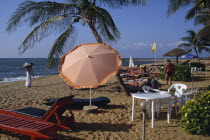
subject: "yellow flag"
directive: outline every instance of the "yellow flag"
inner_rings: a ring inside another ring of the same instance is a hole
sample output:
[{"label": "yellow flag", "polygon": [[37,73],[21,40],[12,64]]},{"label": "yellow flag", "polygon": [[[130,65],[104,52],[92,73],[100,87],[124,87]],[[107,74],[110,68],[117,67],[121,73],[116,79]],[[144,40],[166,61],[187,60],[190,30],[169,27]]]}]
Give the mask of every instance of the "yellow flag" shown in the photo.
[{"label": "yellow flag", "polygon": [[156,50],[156,44],[155,41],[152,47],[152,52],[155,52]]}]

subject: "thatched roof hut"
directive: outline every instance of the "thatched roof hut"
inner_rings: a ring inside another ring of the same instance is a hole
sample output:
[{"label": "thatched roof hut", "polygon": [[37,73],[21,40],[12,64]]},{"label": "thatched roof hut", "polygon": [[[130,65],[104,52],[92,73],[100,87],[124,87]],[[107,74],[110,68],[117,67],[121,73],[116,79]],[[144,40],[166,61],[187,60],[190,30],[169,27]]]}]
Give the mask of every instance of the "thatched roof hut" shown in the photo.
[{"label": "thatched roof hut", "polygon": [[178,66],[178,57],[182,56],[183,55],[187,54],[189,53],[179,48],[174,48],[176,49],[173,49],[170,51],[164,54],[163,56],[165,57],[169,56],[167,57],[176,57],[177,63]]}]

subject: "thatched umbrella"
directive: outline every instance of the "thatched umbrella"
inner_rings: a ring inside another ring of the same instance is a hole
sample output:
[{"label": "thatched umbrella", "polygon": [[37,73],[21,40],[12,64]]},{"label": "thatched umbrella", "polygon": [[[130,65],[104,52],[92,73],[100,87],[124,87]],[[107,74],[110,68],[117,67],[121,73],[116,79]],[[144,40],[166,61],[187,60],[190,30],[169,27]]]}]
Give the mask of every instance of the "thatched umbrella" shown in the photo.
[{"label": "thatched umbrella", "polygon": [[187,54],[189,53],[179,48],[174,48],[176,49],[173,49],[170,51],[164,54],[163,56],[165,57],[169,56],[167,57],[176,57],[177,63],[178,66],[178,57],[182,56],[183,55]]}]

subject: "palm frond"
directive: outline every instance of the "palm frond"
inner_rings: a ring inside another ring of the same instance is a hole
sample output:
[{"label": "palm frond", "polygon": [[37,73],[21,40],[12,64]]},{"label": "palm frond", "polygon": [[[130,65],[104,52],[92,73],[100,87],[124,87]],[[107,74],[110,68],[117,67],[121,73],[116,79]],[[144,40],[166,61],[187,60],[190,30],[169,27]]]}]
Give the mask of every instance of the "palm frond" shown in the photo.
[{"label": "palm frond", "polygon": [[184,41],[191,42],[192,40],[192,38],[187,36],[188,37],[182,37],[181,40]]},{"label": "palm frond", "polygon": [[204,45],[201,49],[202,50],[206,50],[204,51],[210,52],[210,48],[205,46]]},{"label": "palm frond", "polygon": [[107,6],[113,8],[117,8],[130,5],[144,5],[142,6],[146,5],[146,4],[148,0],[95,0],[97,4]]},{"label": "palm frond", "polygon": [[207,38],[209,38],[210,36],[210,21],[208,21],[208,24],[198,31],[198,32],[195,38],[197,39],[198,38],[204,38],[202,37]]},{"label": "palm frond", "polygon": [[52,2],[46,1],[48,2],[39,2],[28,1],[21,3],[18,8],[12,15],[8,23],[7,29],[5,30],[10,31],[14,30],[18,27],[22,25],[22,23],[27,23],[25,22],[30,21],[30,25],[33,26],[34,24],[41,23],[53,17],[61,15],[68,13],[72,13],[70,12],[76,13],[76,5],[72,4],[68,4]]},{"label": "palm frond", "polygon": [[200,25],[201,24],[206,25],[210,19],[210,10],[208,10],[210,9],[199,12],[195,15],[194,22],[195,25]]},{"label": "palm frond", "polygon": [[102,8],[96,7],[97,11],[98,11],[97,16],[97,23],[96,21],[97,28],[100,32],[100,34],[102,34],[106,39],[110,41],[115,40],[120,38],[120,33],[115,24],[111,16],[106,10]]},{"label": "palm frond", "polygon": [[[19,48],[19,50],[21,54],[25,52],[28,49],[34,47],[34,45],[35,43],[40,41],[41,40],[45,37],[46,37],[51,34],[51,33],[56,31],[56,27],[58,27],[58,24],[62,23],[62,21],[63,19],[65,24],[66,23],[65,18],[69,15],[60,15],[62,16],[58,16],[50,19],[46,21],[34,28],[32,32],[27,36]],[[64,25],[63,27],[65,27]],[[62,31],[61,29],[60,31]]]},{"label": "palm frond", "polygon": [[191,44],[187,43],[182,43],[177,46],[180,48],[182,48],[186,50],[189,50],[191,46]]},{"label": "palm frond", "polygon": [[71,45],[74,44],[75,34],[74,35],[75,30],[73,26],[71,25],[73,24],[71,24],[68,29],[57,38],[48,56],[47,63],[47,68],[51,68],[57,61],[55,60],[58,60],[59,56],[63,54],[63,52],[64,48],[67,43],[68,39],[71,39],[71,43],[67,45]]},{"label": "palm frond", "polygon": [[196,2],[193,8],[190,9],[187,13],[185,17],[186,20],[189,20],[193,18],[196,14],[197,13],[200,11],[201,11],[204,9],[199,5],[203,2],[201,1],[196,1]]},{"label": "palm frond", "polygon": [[140,5],[138,4],[142,5],[146,5],[148,0],[131,0],[131,3],[135,5]]},{"label": "palm frond", "polygon": [[169,0],[169,6],[167,12],[168,16],[174,13],[178,10],[183,7],[185,7],[189,5],[195,1],[193,0]]}]

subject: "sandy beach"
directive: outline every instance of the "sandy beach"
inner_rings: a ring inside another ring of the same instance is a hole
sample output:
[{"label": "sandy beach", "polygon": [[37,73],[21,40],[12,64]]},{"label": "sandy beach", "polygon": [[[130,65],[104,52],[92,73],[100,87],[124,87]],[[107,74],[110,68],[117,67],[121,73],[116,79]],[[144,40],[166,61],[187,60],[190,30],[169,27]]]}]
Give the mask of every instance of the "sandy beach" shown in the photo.
[{"label": "sandy beach", "polygon": [[[141,111],[139,106],[136,107],[136,118],[135,122],[131,122],[131,111],[132,101],[131,97],[125,96],[124,97],[123,92],[119,92],[115,89],[110,88],[112,87],[119,86],[117,82],[115,75],[103,86],[92,90],[92,94],[93,98],[103,96],[110,98],[111,101],[105,108],[99,109],[97,113],[88,114],[80,110],[72,110],[75,116],[75,122],[76,120],[75,128],[72,132],[64,131],[59,131],[58,136],[58,140],[67,140],[71,139],[80,140],[120,140],[141,139],[142,133],[142,120]],[[27,107],[29,106],[43,109],[47,109],[50,107],[43,104],[44,100],[51,97],[55,98],[62,97],[70,95],[74,95],[74,98],[82,98],[89,99],[89,90],[71,90],[63,80],[57,75],[53,75],[51,76],[42,77],[33,79],[31,88],[24,87],[24,81],[15,82],[7,83],[0,84],[0,100],[1,108],[6,108],[10,107],[19,106]],[[210,138],[205,136],[200,135],[196,135],[186,134],[180,127],[180,115],[176,116],[173,111],[171,122],[170,124],[166,124],[166,111],[163,110],[158,118],[155,118],[155,128],[151,128],[151,120],[147,117],[146,126],[146,139],[153,140],[160,140],[158,139],[167,140],[201,140],[199,139],[206,140]],[[203,79],[198,81],[194,80],[194,88],[198,87],[202,89],[206,89],[210,82],[210,74],[205,79],[205,72],[203,72],[197,76]],[[0,136],[1,140],[19,140],[27,139],[28,137],[1,131]],[[187,84],[188,88],[191,89],[191,82],[181,82]],[[164,82],[161,80],[159,80],[162,85],[163,86],[159,88],[164,88]]]}]

